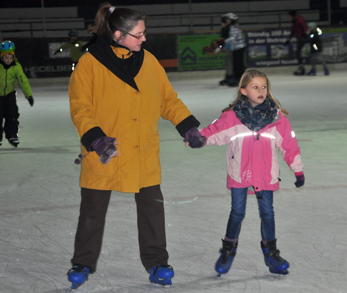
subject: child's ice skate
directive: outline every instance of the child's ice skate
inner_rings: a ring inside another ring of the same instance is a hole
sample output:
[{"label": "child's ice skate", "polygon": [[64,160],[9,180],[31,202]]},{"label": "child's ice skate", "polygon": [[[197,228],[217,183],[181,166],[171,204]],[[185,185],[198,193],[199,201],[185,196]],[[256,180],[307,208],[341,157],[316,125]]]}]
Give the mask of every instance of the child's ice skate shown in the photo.
[{"label": "child's ice skate", "polygon": [[300,75],[298,76],[305,75],[305,69],[303,65],[299,65],[297,69],[293,74],[296,75]]},{"label": "child's ice skate", "polygon": [[237,242],[235,246],[231,241],[222,240],[223,247],[219,250],[221,254],[217,261],[215,265],[215,269],[217,273],[217,278],[221,277],[222,274],[226,274],[229,270],[232,264],[234,258],[236,254],[237,246]]},{"label": "child's ice skate", "polygon": [[68,279],[72,284],[71,289],[76,289],[80,286],[86,281],[88,280],[88,276],[90,272],[91,269],[89,267],[82,265],[73,265],[73,267],[68,271],[67,276],[68,274]]},{"label": "child's ice skate", "polygon": [[309,76],[315,76],[316,75],[316,71],[313,67],[307,74]]},{"label": "child's ice skate", "polygon": [[151,283],[159,284],[166,287],[171,286],[172,284],[171,278],[175,277],[174,276],[174,271],[171,265],[158,265],[146,271],[150,274],[149,279]]},{"label": "child's ice skate", "polygon": [[265,265],[269,267],[269,271],[272,273],[277,274],[281,274],[285,275],[289,273],[287,269],[289,268],[289,263],[279,255],[280,251],[276,249],[276,239],[272,240],[268,240],[266,245],[265,246],[261,240],[261,247],[264,255]]},{"label": "child's ice skate", "polygon": [[8,139],[9,142],[12,146],[17,147],[19,143],[19,139],[18,136],[13,136],[9,138]]}]

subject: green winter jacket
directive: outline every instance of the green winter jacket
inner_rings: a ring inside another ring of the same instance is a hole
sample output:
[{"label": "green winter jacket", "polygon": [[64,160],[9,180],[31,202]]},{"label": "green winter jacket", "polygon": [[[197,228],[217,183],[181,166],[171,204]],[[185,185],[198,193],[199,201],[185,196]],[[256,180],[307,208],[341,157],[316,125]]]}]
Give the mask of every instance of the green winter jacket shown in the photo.
[{"label": "green winter jacket", "polygon": [[83,42],[80,40],[78,40],[74,42],[68,42],[62,45],[58,50],[60,51],[64,51],[68,49],[70,49],[71,57],[72,62],[78,62],[80,58],[84,53],[82,49],[83,45]]},{"label": "green winter jacket", "polygon": [[19,84],[26,98],[32,97],[32,93],[30,85],[28,80],[26,76],[23,71],[22,67],[16,57],[14,61],[9,66],[0,61],[0,96],[6,96],[11,92],[15,91],[15,83],[17,79]]}]

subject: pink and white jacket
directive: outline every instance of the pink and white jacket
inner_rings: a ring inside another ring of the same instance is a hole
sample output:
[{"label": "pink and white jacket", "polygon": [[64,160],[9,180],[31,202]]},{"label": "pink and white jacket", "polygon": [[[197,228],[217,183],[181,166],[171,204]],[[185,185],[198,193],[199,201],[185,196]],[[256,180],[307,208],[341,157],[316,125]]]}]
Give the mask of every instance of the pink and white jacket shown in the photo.
[{"label": "pink and white jacket", "polygon": [[228,144],[227,155],[227,188],[244,188],[253,186],[255,191],[268,190],[274,191],[279,189],[279,165],[278,161],[277,150],[280,151],[285,161],[293,172],[302,172],[304,167],[301,158],[300,150],[290,124],[289,120],[278,111],[280,116],[277,121],[265,127],[257,132],[252,131],[240,122],[233,110],[222,113],[221,117],[199,132],[208,139],[206,145],[224,145]]}]

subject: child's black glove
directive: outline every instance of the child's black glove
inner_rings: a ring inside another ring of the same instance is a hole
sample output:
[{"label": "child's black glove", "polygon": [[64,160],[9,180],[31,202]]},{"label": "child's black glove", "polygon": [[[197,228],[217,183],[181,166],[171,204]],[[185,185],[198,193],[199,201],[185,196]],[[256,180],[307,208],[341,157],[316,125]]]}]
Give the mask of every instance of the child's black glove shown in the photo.
[{"label": "child's black glove", "polygon": [[296,178],[296,182],[294,183],[297,188],[302,187],[304,185],[305,181],[304,173],[302,172],[296,172],[295,174]]},{"label": "child's black glove", "polygon": [[27,99],[31,107],[34,105],[34,100],[32,96],[28,97]]}]

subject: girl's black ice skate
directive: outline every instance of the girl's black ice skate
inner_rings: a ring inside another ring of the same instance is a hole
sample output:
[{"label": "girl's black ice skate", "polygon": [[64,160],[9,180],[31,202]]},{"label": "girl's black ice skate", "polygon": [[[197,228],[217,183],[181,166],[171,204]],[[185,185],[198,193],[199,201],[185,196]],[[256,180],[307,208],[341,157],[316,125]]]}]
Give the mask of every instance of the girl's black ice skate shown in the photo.
[{"label": "girl's black ice skate", "polygon": [[222,239],[222,242],[223,246],[220,250],[221,255],[220,256],[217,261],[215,265],[215,269],[217,273],[217,278],[221,277],[222,274],[226,274],[229,270],[232,264],[234,258],[236,254],[237,246],[238,242],[234,246],[233,242],[227,241]]},{"label": "girl's black ice skate", "polygon": [[265,265],[269,267],[269,271],[272,273],[277,274],[281,274],[285,275],[289,273],[288,269],[289,267],[289,263],[279,255],[280,251],[276,249],[276,239],[272,240],[267,241],[267,245],[265,246],[261,241],[261,247],[264,255]]}]

